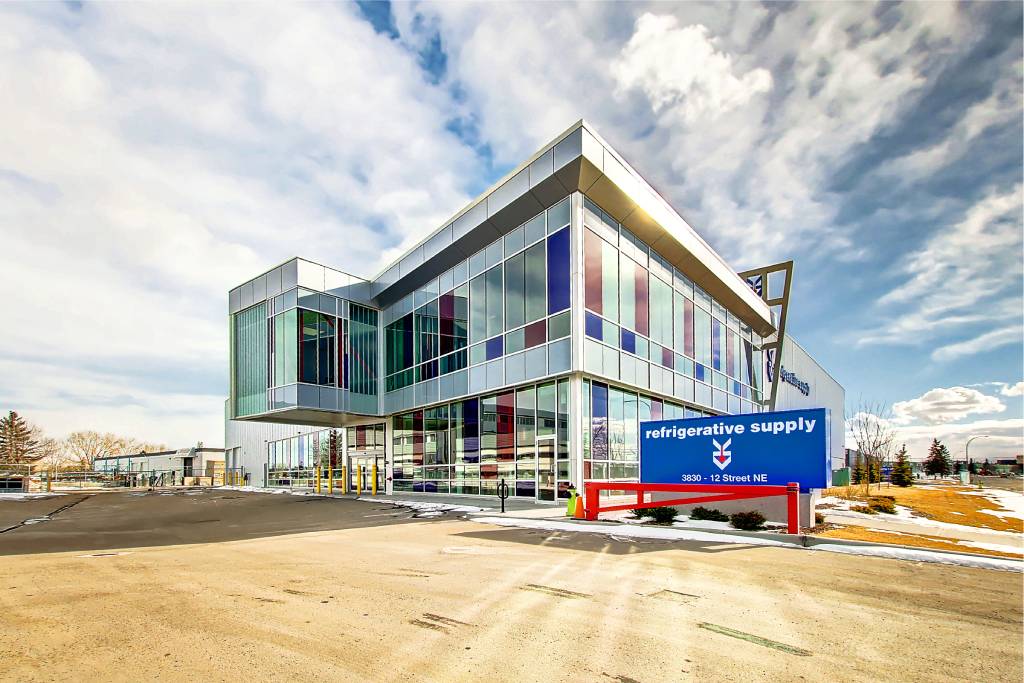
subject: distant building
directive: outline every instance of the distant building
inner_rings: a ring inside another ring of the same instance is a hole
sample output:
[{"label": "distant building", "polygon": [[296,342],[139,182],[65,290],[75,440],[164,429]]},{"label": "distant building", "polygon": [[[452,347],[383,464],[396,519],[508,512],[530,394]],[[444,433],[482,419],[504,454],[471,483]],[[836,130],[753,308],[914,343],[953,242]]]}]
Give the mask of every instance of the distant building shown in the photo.
[{"label": "distant building", "polygon": [[149,453],[145,452],[98,457],[94,462],[94,471],[106,473],[135,474],[154,479],[154,483],[188,483],[189,479],[203,477],[222,477],[224,470],[224,449],[220,448],[195,447]]}]

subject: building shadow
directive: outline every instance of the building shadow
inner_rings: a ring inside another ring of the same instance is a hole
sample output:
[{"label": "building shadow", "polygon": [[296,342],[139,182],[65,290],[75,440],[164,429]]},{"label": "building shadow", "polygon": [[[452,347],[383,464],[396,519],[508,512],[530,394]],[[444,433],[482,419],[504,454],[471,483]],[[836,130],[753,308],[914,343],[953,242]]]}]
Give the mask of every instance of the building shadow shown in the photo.
[{"label": "building shadow", "polygon": [[762,549],[770,546],[707,541],[640,539],[616,535],[613,530],[606,533],[597,533],[532,529],[506,527],[497,529],[463,532],[454,535],[462,538],[522,544],[613,555],[629,555],[643,553],[680,551],[712,554],[725,553],[743,550]]}]

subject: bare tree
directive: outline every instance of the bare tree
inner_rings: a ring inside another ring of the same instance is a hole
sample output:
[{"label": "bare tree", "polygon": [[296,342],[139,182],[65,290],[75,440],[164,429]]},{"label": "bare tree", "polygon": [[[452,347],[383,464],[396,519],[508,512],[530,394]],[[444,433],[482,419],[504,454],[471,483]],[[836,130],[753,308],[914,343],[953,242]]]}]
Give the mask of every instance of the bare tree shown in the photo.
[{"label": "bare tree", "polygon": [[90,430],[83,430],[70,433],[66,439],[68,453],[80,469],[91,471],[96,458],[110,454],[110,449],[116,439],[115,434],[103,434]]},{"label": "bare tree", "polygon": [[96,458],[106,456],[131,454],[143,452],[155,452],[167,449],[165,445],[146,442],[130,437],[121,436],[111,433],[101,433],[90,430],[72,432],[65,441],[68,455],[75,461],[78,467],[84,470],[92,470]]},{"label": "bare tree", "polygon": [[865,479],[865,493],[870,489],[871,473],[876,466],[879,474],[879,489],[881,477],[882,466],[890,460],[894,447],[896,434],[892,422],[892,414],[887,404],[880,402],[870,402],[861,400],[853,412],[846,420],[846,431],[865,460],[867,475]]},{"label": "bare tree", "polygon": [[71,462],[66,450],[66,445],[62,440],[46,437],[41,440],[39,444],[39,450],[40,458],[37,463],[48,471],[56,471],[67,465]]}]

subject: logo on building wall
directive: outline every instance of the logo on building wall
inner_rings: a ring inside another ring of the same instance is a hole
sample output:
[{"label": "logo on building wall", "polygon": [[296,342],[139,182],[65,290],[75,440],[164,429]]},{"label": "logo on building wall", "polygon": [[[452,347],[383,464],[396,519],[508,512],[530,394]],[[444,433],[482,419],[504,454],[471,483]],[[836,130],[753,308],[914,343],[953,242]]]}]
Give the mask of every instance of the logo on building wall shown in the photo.
[{"label": "logo on building wall", "polygon": [[765,352],[765,364],[768,383],[774,382],[775,366],[775,357],[776,349],[767,349]]},{"label": "logo on building wall", "polygon": [[713,460],[720,470],[724,470],[730,463],[732,459],[730,450],[727,450],[731,444],[732,439],[730,437],[724,444],[720,444],[717,440],[713,439],[711,440],[716,449],[712,454]]},{"label": "logo on building wall", "polygon": [[784,367],[780,367],[780,374],[781,380],[795,387],[805,396],[809,396],[810,390],[810,385],[791,372],[786,371]]}]

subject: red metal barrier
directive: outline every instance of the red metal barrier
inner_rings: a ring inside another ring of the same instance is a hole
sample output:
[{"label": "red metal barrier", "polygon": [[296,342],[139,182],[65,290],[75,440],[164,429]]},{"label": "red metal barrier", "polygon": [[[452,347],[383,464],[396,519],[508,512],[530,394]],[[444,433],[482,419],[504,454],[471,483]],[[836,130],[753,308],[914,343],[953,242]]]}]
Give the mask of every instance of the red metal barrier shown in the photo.
[{"label": "red metal barrier", "polygon": [[[799,534],[799,484],[790,482],[787,486],[751,485],[672,484],[630,483],[608,482],[584,482],[585,495],[584,499],[585,519],[593,521],[597,519],[599,513],[620,510],[647,508],[685,504],[706,503],[787,495],[787,532],[791,534]],[[637,503],[601,506],[599,494],[600,490],[635,491],[637,495]],[[703,493],[712,495],[656,501],[648,503],[643,501],[643,495],[647,492]]]}]

